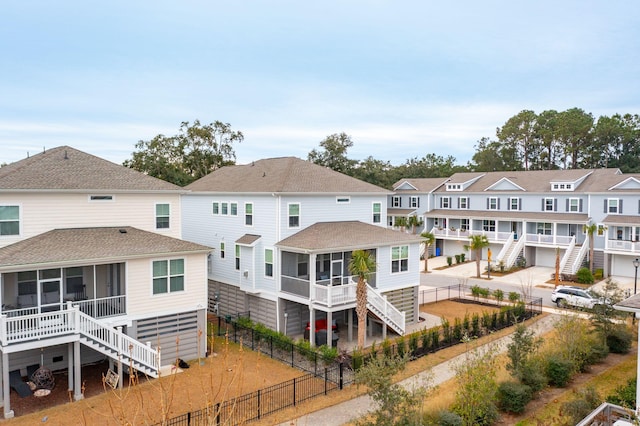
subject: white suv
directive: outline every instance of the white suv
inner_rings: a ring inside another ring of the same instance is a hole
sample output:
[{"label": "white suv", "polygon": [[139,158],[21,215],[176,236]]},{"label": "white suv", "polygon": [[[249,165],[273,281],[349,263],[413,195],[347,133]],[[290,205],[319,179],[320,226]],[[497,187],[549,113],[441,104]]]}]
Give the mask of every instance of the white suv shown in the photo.
[{"label": "white suv", "polygon": [[592,309],[595,305],[609,303],[609,301],[595,295],[588,290],[586,290],[580,287],[570,286],[559,286],[552,292],[551,301],[556,303],[558,307],[564,307],[571,306],[583,308]]}]

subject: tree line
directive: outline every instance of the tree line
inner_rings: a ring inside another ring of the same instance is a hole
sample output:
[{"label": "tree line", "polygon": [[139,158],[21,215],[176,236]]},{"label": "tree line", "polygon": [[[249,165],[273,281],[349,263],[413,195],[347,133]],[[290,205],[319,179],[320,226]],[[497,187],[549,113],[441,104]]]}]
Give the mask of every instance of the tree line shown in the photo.
[{"label": "tree line", "polygon": [[[508,119],[502,127],[497,127],[495,138],[483,137],[474,145],[475,153],[466,165],[461,164],[451,155],[444,156],[433,153],[411,158],[398,165],[369,156],[362,160],[351,159],[347,153],[354,143],[351,137],[345,133],[331,134],[321,141],[318,147],[310,151],[307,160],[384,188],[391,188],[394,183],[403,178],[428,178],[447,177],[458,172],[488,171],[617,168],[626,173],[640,172],[640,116],[636,114],[616,114],[596,118],[578,107],[564,111],[547,110],[538,114],[531,110],[524,110]],[[193,124],[182,122],[177,136],[159,135],[149,141],[139,141],[131,159],[125,161],[124,165],[178,185],[184,186],[221,167],[235,163],[235,144],[244,141],[242,132],[233,130],[230,124],[217,121],[206,125],[195,119]]]}]

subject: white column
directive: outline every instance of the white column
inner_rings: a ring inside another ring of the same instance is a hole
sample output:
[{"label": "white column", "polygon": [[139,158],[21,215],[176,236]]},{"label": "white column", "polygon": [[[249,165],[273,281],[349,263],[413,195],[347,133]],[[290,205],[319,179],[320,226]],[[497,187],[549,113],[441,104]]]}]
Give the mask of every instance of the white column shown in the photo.
[{"label": "white column", "polygon": [[332,313],[331,311],[327,311],[326,315],[327,319],[327,340],[326,342],[327,346],[331,347],[332,343],[333,330],[332,327]]},{"label": "white column", "polygon": [[74,375],[74,364],[73,362],[74,358],[73,347],[73,343],[68,343],[67,345],[68,351],[67,355],[68,359],[68,391],[71,392],[73,391]]},{"label": "white column", "polygon": [[347,338],[349,342],[353,341],[353,309],[348,309],[347,328]]},{"label": "white column", "polygon": [[555,222],[553,222],[553,244],[556,245],[557,233],[557,223]]},{"label": "white column", "polygon": [[315,346],[315,331],[316,333],[315,324],[315,310],[314,308],[310,306],[309,308],[310,312],[309,331],[309,341],[311,346]]},{"label": "white column", "polygon": [[2,367],[3,389],[3,397],[4,415],[5,419],[12,418],[14,417],[14,412],[10,408],[10,393],[9,370],[9,365],[8,354],[3,352],[2,355]]},{"label": "white column", "polygon": [[82,393],[81,382],[81,364],[80,345],[80,341],[73,342],[74,348],[74,372],[73,376],[74,380],[74,400],[78,401],[83,399],[84,397]]}]

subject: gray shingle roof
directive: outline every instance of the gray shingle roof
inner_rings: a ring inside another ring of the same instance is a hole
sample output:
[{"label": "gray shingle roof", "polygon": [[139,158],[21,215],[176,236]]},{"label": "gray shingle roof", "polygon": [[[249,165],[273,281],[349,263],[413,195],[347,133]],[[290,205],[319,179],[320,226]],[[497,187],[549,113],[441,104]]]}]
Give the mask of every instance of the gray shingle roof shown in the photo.
[{"label": "gray shingle roof", "polygon": [[60,146],[13,163],[0,168],[0,189],[5,190],[94,190],[117,191],[180,191],[182,188],[162,180],[149,176],[137,171],[108,161],[67,146]]},{"label": "gray shingle roof", "polygon": [[[428,193],[436,189],[448,180],[448,178],[439,177],[441,178],[422,178],[402,179],[396,182],[393,187],[397,193]],[[395,189],[399,186],[405,182],[410,184],[417,189],[413,190]]]},{"label": "gray shingle roof", "polygon": [[603,223],[610,224],[618,224],[622,225],[633,224],[640,224],[640,216],[620,215],[607,215],[602,221]]},{"label": "gray shingle roof", "polygon": [[256,241],[260,239],[261,237],[260,235],[250,234],[245,234],[234,242],[237,244],[242,245],[253,245]]},{"label": "gray shingle roof", "polygon": [[88,262],[97,262],[107,260],[124,260],[135,257],[142,257],[186,253],[209,252],[211,248],[201,245],[131,227],[99,227],[97,228],[81,228],[55,229],[25,240],[0,248],[0,270],[11,267],[33,265]]},{"label": "gray shingle roof", "polygon": [[614,305],[615,308],[622,311],[631,312],[640,312],[640,293],[628,298]]},{"label": "gray shingle roof", "polygon": [[288,248],[309,251],[327,251],[340,250],[344,251],[402,244],[418,243],[423,239],[419,236],[410,234],[356,221],[343,221],[339,222],[320,222],[308,227],[293,235],[278,242],[276,246],[284,249]]},{"label": "gray shingle roof", "polygon": [[588,214],[572,213],[542,212],[514,211],[475,210],[457,210],[440,209],[431,211],[425,214],[430,217],[457,218],[494,219],[533,220],[544,222],[571,223],[586,223],[588,220]]},{"label": "gray shingle roof", "polygon": [[293,157],[263,159],[246,165],[227,166],[217,170],[189,185],[185,188],[197,192],[224,192],[247,193],[334,193],[339,194],[372,193],[388,194],[390,191],[304,160]]}]

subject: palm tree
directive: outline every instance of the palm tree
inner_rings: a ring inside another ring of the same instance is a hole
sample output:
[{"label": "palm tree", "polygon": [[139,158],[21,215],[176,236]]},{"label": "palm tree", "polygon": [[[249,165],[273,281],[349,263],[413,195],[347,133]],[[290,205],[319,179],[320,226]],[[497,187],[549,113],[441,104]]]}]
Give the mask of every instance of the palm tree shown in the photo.
[{"label": "palm tree", "polygon": [[358,319],[358,348],[364,348],[365,342],[365,334],[367,310],[367,291],[366,280],[369,274],[374,273],[376,266],[375,260],[371,257],[370,252],[363,250],[354,250],[348,266],[350,273],[358,276],[356,292],[356,312]]},{"label": "palm tree", "polygon": [[428,272],[428,257],[429,255],[428,250],[431,245],[435,242],[435,237],[433,233],[429,232],[424,232],[419,235],[423,238],[423,241],[425,245],[424,258],[425,264],[424,268],[424,272]]},{"label": "palm tree", "polygon": [[589,243],[589,262],[590,270],[593,274],[594,261],[593,263],[594,251],[594,235],[598,229],[597,224],[593,223],[589,225],[583,225],[583,232],[588,233]]},{"label": "palm tree", "polygon": [[410,215],[407,222],[408,226],[410,226],[412,230],[412,234],[416,234],[416,228],[422,225],[423,224],[423,220],[417,217],[419,216],[416,215]]},{"label": "palm tree", "polygon": [[403,216],[400,216],[395,218],[394,225],[396,227],[400,227],[403,232],[406,230],[407,222],[407,217]]},{"label": "palm tree", "polygon": [[474,235],[469,236],[470,241],[469,245],[464,246],[465,250],[470,250],[474,252],[475,256],[476,263],[477,269],[477,278],[481,278],[480,268],[480,264],[482,252],[482,249],[489,246],[490,244],[487,237],[485,235],[478,234]]}]

